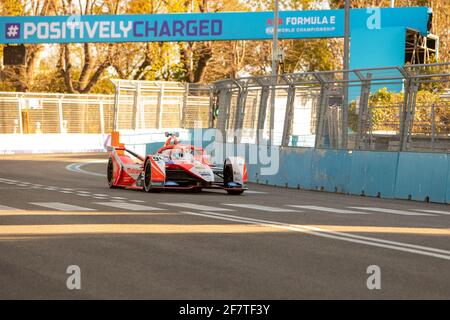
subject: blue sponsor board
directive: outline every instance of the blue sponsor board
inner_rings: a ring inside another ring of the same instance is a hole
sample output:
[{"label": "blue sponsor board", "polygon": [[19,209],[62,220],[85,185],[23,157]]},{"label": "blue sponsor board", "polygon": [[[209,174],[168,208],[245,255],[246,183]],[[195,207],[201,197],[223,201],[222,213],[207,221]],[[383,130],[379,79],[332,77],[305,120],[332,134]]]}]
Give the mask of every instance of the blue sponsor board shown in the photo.
[{"label": "blue sponsor board", "polygon": [[[74,42],[127,42],[150,41],[194,41],[217,40],[247,40],[270,39],[273,34],[273,12],[230,12],[226,13],[153,14],[131,15],[99,15],[65,16],[0,17],[0,43],[51,43]],[[291,38],[338,37],[343,34],[343,13],[339,10],[327,10],[323,11],[280,12],[279,29],[280,37]]]},{"label": "blue sponsor board", "polygon": [[[0,43],[56,43],[111,42],[174,41],[246,40],[259,40],[272,38],[274,22],[272,12],[228,12],[224,13],[192,13],[168,14],[112,15],[53,16],[6,16],[0,17]],[[311,10],[309,11],[281,11],[279,17],[279,37],[283,39],[343,37],[344,33],[344,10]],[[410,8],[356,9],[351,10],[351,28],[369,30],[395,27],[414,28],[426,34],[429,13],[428,8],[424,7]]]}]

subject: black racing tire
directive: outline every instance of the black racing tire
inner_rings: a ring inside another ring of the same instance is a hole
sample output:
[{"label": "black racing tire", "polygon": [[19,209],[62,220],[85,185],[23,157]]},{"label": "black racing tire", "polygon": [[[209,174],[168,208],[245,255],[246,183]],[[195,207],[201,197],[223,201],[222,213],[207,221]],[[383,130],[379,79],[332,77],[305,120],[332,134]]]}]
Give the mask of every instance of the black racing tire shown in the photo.
[{"label": "black racing tire", "polygon": [[245,190],[227,190],[227,193],[230,195],[241,195],[243,194]]},{"label": "black racing tire", "polygon": [[144,191],[150,193],[156,193],[161,192],[161,190],[156,188],[152,188],[151,183],[151,172],[152,168],[151,163],[149,160],[145,162],[144,167]]},{"label": "black racing tire", "polygon": [[198,187],[190,189],[190,192],[193,193],[200,193],[202,192],[202,188],[200,187],[196,188]]},{"label": "black racing tire", "polygon": [[223,177],[224,188],[228,187],[228,183],[233,181],[233,170],[231,165],[229,164],[224,164]]},{"label": "black racing tire", "polygon": [[109,158],[108,162],[107,171],[107,177],[109,188],[114,189],[115,189],[118,187],[114,185],[114,166],[112,158]]},{"label": "black racing tire", "polygon": [[[233,181],[233,170],[231,165],[229,164],[225,164],[224,167],[224,171],[223,175],[224,187],[226,188],[228,187],[228,183]],[[226,190],[228,194],[233,195],[241,195],[246,190],[239,190],[241,189],[235,190],[229,189],[227,190]]]}]

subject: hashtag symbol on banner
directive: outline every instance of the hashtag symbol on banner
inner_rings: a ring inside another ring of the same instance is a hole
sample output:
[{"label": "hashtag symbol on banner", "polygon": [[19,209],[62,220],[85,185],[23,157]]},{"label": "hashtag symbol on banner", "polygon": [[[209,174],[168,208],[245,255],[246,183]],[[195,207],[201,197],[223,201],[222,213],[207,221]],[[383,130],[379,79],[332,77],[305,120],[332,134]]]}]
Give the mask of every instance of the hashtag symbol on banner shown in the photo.
[{"label": "hashtag symbol on banner", "polygon": [[16,23],[7,23],[5,27],[5,31],[6,38],[11,39],[16,39],[20,38],[20,24]]},{"label": "hashtag symbol on banner", "polygon": [[11,25],[8,29],[7,36],[9,37],[13,37],[17,36],[19,28],[17,25]]}]

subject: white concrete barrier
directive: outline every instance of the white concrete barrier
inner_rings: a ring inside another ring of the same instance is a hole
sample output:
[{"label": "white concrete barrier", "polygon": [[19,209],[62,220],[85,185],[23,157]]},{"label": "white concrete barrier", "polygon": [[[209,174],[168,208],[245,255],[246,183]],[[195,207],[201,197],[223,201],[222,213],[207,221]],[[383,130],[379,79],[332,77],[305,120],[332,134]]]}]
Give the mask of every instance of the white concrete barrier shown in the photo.
[{"label": "white concrete barrier", "polygon": [[102,152],[106,150],[106,145],[110,144],[110,135],[106,134],[0,134],[0,154],[38,153],[54,153],[77,152]]},{"label": "white concrete barrier", "polygon": [[[102,152],[106,151],[106,146],[110,144],[110,134],[0,134],[0,154],[40,153],[60,153],[83,152]],[[189,130],[176,128],[169,128],[167,129],[151,129],[139,131],[120,131],[120,142],[125,144],[127,148],[133,150],[139,154],[145,155],[146,143],[165,141],[165,132],[179,132],[181,140],[189,138]]]}]

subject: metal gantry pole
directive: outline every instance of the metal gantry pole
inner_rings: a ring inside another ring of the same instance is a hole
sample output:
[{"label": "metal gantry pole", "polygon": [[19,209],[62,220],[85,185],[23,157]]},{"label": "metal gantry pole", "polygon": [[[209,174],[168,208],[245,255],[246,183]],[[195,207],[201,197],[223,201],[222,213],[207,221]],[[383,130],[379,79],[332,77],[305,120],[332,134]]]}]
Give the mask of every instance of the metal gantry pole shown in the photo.
[{"label": "metal gantry pole", "polygon": [[274,27],[273,32],[272,55],[272,89],[270,111],[270,124],[269,135],[270,145],[274,144],[273,143],[274,135],[275,113],[275,97],[277,80],[278,68],[278,34],[279,4],[279,0],[274,0],[274,10],[273,25]]},{"label": "metal gantry pole", "polygon": [[344,48],[344,55],[343,66],[344,72],[343,76],[344,82],[343,102],[342,111],[342,148],[346,149],[348,146],[348,118],[349,96],[349,76],[350,52],[350,0],[345,0],[345,21]]},{"label": "metal gantry pole", "polygon": [[115,87],[114,101],[113,112],[113,123],[112,125],[113,131],[118,131],[118,123],[119,119],[118,115],[119,111],[120,87],[120,81],[116,82],[113,82]]}]

